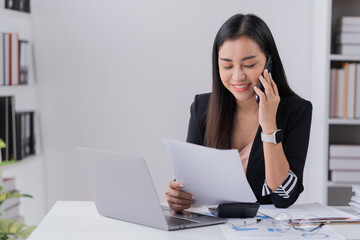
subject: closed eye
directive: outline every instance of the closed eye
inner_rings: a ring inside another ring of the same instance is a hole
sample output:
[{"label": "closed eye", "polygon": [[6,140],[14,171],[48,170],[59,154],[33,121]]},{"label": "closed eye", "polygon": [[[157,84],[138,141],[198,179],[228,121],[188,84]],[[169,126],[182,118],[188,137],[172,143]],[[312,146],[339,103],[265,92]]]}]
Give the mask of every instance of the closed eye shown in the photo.
[{"label": "closed eye", "polygon": [[244,67],[251,68],[255,66],[256,64],[257,63],[250,65],[244,65]]},{"label": "closed eye", "polygon": [[231,66],[223,66],[224,69],[231,69],[233,67]]}]

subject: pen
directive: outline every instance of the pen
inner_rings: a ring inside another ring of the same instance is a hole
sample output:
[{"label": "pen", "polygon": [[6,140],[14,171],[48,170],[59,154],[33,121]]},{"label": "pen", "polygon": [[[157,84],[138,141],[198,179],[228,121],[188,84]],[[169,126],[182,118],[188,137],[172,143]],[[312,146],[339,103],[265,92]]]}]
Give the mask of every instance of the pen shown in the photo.
[{"label": "pen", "polygon": [[360,224],[360,220],[353,220],[349,221],[338,221],[338,222],[336,221],[324,223],[327,225],[334,225],[339,224],[337,225],[344,224]]},{"label": "pen", "polygon": [[332,219],[332,221],[328,220],[329,221],[316,221],[311,223],[315,224],[322,223],[327,225],[342,224],[360,224],[360,220],[355,220],[341,221],[337,220],[333,221]]},{"label": "pen", "polygon": [[261,219],[250,218],[248,219],[242,219],[231,222],[228,223],[231,228],[236,228],[250,225],[255,224],[261,221]]},{"label": "pen", "polygon": [[[327,218],[314,218],[314,220],[323,221],[331,221],[335,220],[334,221],[349,220],[351,218],[347,217],[331,217]],[[294,221],[300,221],[303,219],[294,219]]]}]

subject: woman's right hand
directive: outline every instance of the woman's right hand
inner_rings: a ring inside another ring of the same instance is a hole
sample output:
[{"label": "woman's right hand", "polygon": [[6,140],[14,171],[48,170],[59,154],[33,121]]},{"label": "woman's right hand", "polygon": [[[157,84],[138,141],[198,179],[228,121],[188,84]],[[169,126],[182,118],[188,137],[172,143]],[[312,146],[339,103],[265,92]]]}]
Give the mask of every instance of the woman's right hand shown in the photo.
[{"label": "woman's right hand", "polygon": [[166,194],[166,199],[170,208],[177,212],[179,212],[183,210],[191,207],[191,204],[193,204],[195,199],[193,195],[184,191],[180,190],[183,188],[183,184],[179,182],[173,181],[169,182],[169,187],[165,194]]}]

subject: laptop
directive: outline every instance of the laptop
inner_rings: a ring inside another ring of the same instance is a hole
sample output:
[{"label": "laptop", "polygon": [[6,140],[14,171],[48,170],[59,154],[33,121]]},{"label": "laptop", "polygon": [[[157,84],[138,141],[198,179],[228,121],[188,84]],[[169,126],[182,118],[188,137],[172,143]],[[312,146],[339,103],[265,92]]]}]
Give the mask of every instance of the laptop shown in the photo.
[{"label": "laptop", "polygon": [[116,219],[164,230],[175,230],[225,223],[227,219],[220,218],[184,211],[181,213],[176,213],[168,208],[164,209],[161,206],[147,166],[145,160],[142,158],[125,156],[121,154],[81,147],[77,147],[76,151],[84,169],[90,186],[91,193],[97,209],[102,216]]}]

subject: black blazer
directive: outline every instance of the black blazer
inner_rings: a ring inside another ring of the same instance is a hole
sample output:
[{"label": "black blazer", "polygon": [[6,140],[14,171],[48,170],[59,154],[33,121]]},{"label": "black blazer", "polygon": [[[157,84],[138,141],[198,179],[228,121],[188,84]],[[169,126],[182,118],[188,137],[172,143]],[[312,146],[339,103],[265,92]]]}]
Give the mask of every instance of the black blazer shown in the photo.
[{"label": "black blazer", "polygon": [[[263,144],[261,140],[261,127],[259,127],[255,137],[249,157],[246,175],[248,181],[259,203],[264,204],[273,204],[277,207],[287,207],[293,204],[303,190],[303,173],[308,147],[312,114],[312,103],[298,97],[287,97],[281,99],[278,107],[276,119],[277,127],[283,130],[283,141],[282,143],[285,155],[294,174],[298,177],[298,181],[292,193],[289,198],[285,199],[278,195],[273,193],[266,196],[262,196],[262,188],[264,184],[265,176],[265,167],[263,149]],[[204,134],[205,136],[205,121],[210,95],[210,93],[204,94],[196,95],[194,101],[191,106],[191,114],[188,131],[187,142],[205,146]]]}]

